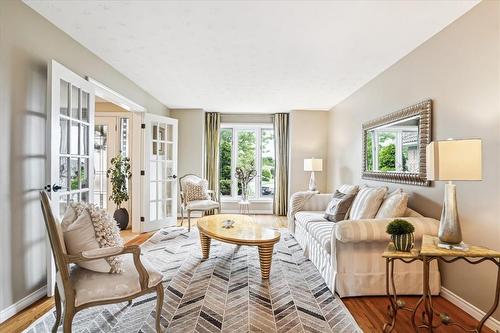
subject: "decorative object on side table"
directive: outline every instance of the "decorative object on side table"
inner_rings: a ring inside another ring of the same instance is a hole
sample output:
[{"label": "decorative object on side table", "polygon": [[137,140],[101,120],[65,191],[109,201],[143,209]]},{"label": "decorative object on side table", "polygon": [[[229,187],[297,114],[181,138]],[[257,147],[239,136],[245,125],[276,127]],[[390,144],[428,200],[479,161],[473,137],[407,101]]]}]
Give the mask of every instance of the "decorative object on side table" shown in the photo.
[{"label": "decorative object on side table", "polygon": [[445,194],[438,236],[440,241],[438,246],[449,249],[453,248],[466,250],[467,246],[462,241],[462,237],[457,207],[456,192],[456,186],[451,181],[470,180],[482,180],[482,143],[480,139],[472,139],[458,140],[448,139],[450,140],[432,142],[426,147],[427,165],[427,179],[437,181],[449,181],[445,186]]},{"label": "decorative object on side table", "polygon": [[254,162],[252,161],[246,166],[237,166],[236,168],[235,175],[237,180],[241,187],[242,202],[243,201],[248,201],[248,186],[251,181],[256,177],[257,173],[256,168],[255,170]]},{"label": "decorative object on side table", "polygon": [[125,230],[127,228],[129,220],[129,215],[127,210],[120,205],[129,200],[128,187],[127,181],[131,178],[130,163],[130,158],[124,157],[121,153],[111,159],[111,166],[107,171],[107,176],[111,181],[112,189],[110,199],[116,204],[117,208],[113,215],[114,219],[116,220],[121,230]]},{"label": "decorative object on side table", "polygon": [[[397,312],[400,310],[406,310],[412,313],[411,321],[414,332],[420,332],[420,328],[433,333],[440,326],[456,326],[467,332],[481,332],[487,320],[496,310],[499,304],[500,298],[500,252],[486,248],[477,246],[470,246],[467,251],[459,250],[452,250],[444,249],[439,246],[439,238],[428,235],[423,235],[422,240],[422,245],[420,250],[414,249],[410,252],[402,252],[396,251],[394,246],[391,242],[385,251],[382,255],[386,260],[386,291],[390,304],[388,309],[389,321],[383,326],[383,332],[387,333],[393,330],[396,322]],[[439,261],[443,264],[447,264],[462,260],[469,264],[474,265],[489,261],[497,267],[496,288],[493,297],[493,303],[475,327],[467,327],[461,323],[454,321],[447,313],[440,313],[435,310],[433,306],[430,283],[430,266],[433,260]],[[411,263],[415,261],[422,261],[423,282],[422,289],[423,291],[421,299],[417,302],[414,308],[408,307],[405,304],[398,296],[396,290],[397,290],[394,279],[394,262],[398,260],[407,263]],[[423,314],[420,317],[423,322],[417,323],[418,307],[422,307]],[[434,319],[435,314],[439,317],[441,323],[438,325]]]},{"label": "decorative object on side table", "polygon": [[414,247],[414,231],[415,229],[413,225],[407,221],[403,219],[395,219],[387,225],[386,232],[391,235],[391,239],[397,251],[408,252]]},{"label": "decorative object on side table", "polygon": [[312,158],[310,159],[304,159],[304,171],[310,171],[311,173],[308,190],[313,192],[317,191],[317,186],[315,180],[315,176],[314,172],[321,172],[323,168],[323,160],[321,159]]}]

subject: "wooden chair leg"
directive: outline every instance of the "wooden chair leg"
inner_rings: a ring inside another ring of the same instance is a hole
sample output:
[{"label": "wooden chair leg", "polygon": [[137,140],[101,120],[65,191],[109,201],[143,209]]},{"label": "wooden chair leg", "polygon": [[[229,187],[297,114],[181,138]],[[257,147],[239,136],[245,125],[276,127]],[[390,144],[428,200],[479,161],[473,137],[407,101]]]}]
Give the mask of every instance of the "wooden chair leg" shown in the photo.
[{"label": "wooden chair leg", "polygon": [[63,326],[63,333],[71,333],[72,331],[72,323],[75,312],[74,306],[66,301],[64,305]]},{"label": "wooden chair leg", "polygon": [[160,282],[156,288],[157,295],[156,312],[156,329],[157,333],[161,333],[161,316],[163,304],[164,296],[164,289],[162,283]]},{"label": "wooden chair leg", "polygon": [[191,222],[191,211],[189,210],[187,211],[188,219],[188,232],[190,232]]},{"label": "wooden chair leg", "polygon": [[60,324],[61,324],[62,310],[61,300],[57,284],[55,286],[55,297],[56,317],[55,322],[52,329],[52,333],[56,333]]}]

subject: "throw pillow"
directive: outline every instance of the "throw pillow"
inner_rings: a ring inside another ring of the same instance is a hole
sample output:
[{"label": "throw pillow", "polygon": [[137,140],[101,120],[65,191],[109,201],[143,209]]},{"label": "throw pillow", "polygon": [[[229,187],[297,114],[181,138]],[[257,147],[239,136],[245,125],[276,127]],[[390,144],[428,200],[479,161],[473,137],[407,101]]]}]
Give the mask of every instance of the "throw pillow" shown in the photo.
[{"label": "throw pillow", "polygon": [[[123,241],[120,235],[116,222],[110,214],[94,205],[85,203],[71,203],[67,209],[62,220],[61,227],[66,248],[68,254],[76,255],[84,251],[92,250],[107,247],[118,247],[123,246]],[[108,273],[119,273],[123,271],[123,260],[120,255],[103,259],[99,259],[78,263],[83,268],[97,272]]]},{"label": "throw pillow", "polygon": [[350,211],[349,219],[352,220],[367,219],[371,219],[375,217],[377,213],[387,191],[387,187],[372,188],[370,187],[363,187],[358,193],[355,198]]},{"label": "throw pillow", "polygon": [[324,218],[330,221],[334,222],[338,222],[344,220],[349,209],[354,199],[354,194],[345,194],[337,190],[328,205],[325,211]]},{"label": "throw pillow", "polygon": [[384,200],[377,213],[375,218],[395,218],[404,216],[407,208],[408,198],[408,194],[401,189],[397,189],[389,194]]},{"label": "throw pillow", "polygon": [[359,186],[357,185],[342,184],[338,189],[339,192],[345,194],[353,194],[355,195],[359,190]]},{"label": "throw pillow", "polygon": [[187,202],[199,200],[207,200],[211,198],[208,192],[208,180],[201,179],[197,181],[193,180],[187,180],[184,185],[184,191],[186,203]]}]

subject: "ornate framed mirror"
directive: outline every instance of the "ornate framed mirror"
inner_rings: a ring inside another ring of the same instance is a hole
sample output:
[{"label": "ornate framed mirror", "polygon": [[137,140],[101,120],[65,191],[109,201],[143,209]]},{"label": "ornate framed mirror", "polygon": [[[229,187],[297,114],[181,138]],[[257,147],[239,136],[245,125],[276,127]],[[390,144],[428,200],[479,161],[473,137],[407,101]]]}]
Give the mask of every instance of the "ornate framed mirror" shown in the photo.
[{"label": "ornate framed mirror", "polygon": [[362,129],[362,178],[383,181],[423,186],[429,186],[430,182],[426,179],[426,147],[432,140],[432,100],[429,99],[363,124]]}]

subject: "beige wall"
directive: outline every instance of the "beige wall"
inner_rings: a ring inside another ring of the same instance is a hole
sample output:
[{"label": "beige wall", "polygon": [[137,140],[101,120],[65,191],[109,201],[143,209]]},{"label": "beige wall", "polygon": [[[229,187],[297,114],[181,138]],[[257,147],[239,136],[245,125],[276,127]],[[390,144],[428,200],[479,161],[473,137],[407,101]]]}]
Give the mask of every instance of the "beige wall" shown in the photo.
[{"label": "beige wall", "polygon": [[[366,182],[375,185],[388,185],[392,188],[399,186],[411,193],[410,206],[425,214],[439,219],[443,192],[443,183],[439,182],[430,188],[365,181],[360,180],[361,160],[361,123],[430,97],[434,102],[433,125],[433,139],[482,137],[483,141],[483,182],[458,182],[458,203],[465,242],[486,246],[500,251],[500,173],[500,63],[500,1],[484,1],[439,33],[331,110],[329,121],[329,148],[328,187],[331,192],[338,184]],[[491,303],[495,281],[495,269],[488,263],[472,267],[461,262],[442,266],[443,286],[485,311]],[[495,317],[500,320],[500,312],[496,311]]]},{"label": "beige wall", "polygon": [[0,311],[45,285],[46,281],[46,236],[38,199],[38,191],[46,185],[47,157],[45,142],[46,129],[46,97],[47,63],[53,58],[82,76],[90,76],[103,83],[132,100],[146,107],[149,112],[166,115],[168,111],[165,106],[53,25],[20,1],[0,1],[0,151],[2,155],[0,162],[0,210],[2,214],[0,225]]},{"label": "beige wall", "polygon": [[170,117],[178,119],[178,176],[180,177],[189,173],[202,176],[203,170],[204,134],[204,111],[201,109],[170,109]]},{"label": "beige wall", "polygon": [[307,190],[310,176],[310,172],[303,171],[303,160],[307,158],[323,158],[323,172],[316,172],[315,175],[318,188],[320,192],[325,192],[327,188],[327,164],[328,126],[329,112],[321,111],[298,110],[290,112],[290,188],[289,195],[293,194],[294,192]]}]

